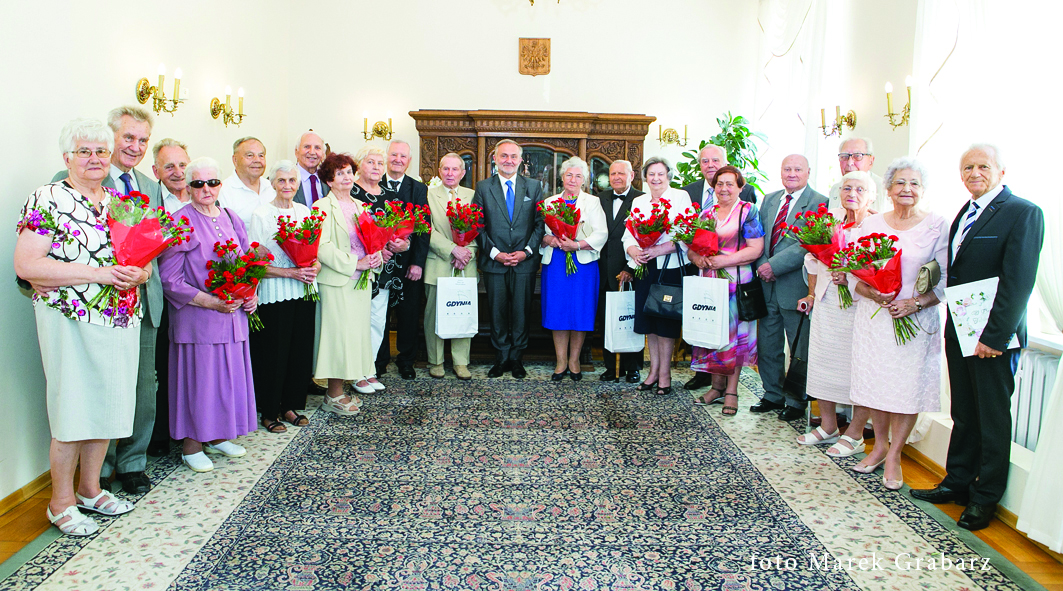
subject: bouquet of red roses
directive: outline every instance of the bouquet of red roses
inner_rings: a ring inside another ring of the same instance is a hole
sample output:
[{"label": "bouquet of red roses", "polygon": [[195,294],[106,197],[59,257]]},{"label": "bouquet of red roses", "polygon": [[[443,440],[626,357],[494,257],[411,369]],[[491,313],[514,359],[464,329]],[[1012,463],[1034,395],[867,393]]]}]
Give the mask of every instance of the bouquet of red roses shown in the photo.
[{"label": "bouquet of red roses", "polygon": [[[216,242],[213,249],[219,260],[207,262],[208,276],[204,285],[213,294],[230,304],[237,299],[248,299],[254,296],[259,282],[265,276],[266,268],[274,259],[273,255],[268,253],[264,256],[257,255],[256,249],[260,246],[258,242],[252,242],[248,251],[243,254],[236,254],[240,246],[230,238],[224,243]],[[263,326],[257,312],[248,315],[250,330],[260,330]]]},{"label": "bouquet of red roses", "polygon": [[[562,197],[549,203],[541,202],[538,207],[544,218],[544,222],[555,236],[575,240],[580,222],[581,211],[572,204],[567,203]],[[571,275],[577,271],[572,252],[566,252],[566,275]]]},{"label": "bouquet of red roses", "polygon": [[451,226],[451,234],[452,240],[456,245],[464,247],[472,243],[478,234],[478,230],[483,227],[483,215],[482,208],[475,204],[464,204],[459,201],[451,200],[447,206],[447,216]]},{"label": "bouquet of red roses", "polygon": [[[672,224],[667,215],[670,204],[669,199],[661,198],[652,208],[649,216],[644,216],[640,210],[632,209],[625,223],[627,228],[635,238],[641,249],[645,249],[656,244],[662,235],[670,230]],[[642,278],[645,274],[644,266],[640,265],[634,269],[636,278]]]},{"label": "bouquet of red roses", "polygon": [[[851,244],[835,256],[835,267],[845,265],[840,269],[850,272],[866,284],[883,294],[897,293],[902,286],[901,251],[893,246],[898,236],[890,236],[883,233],[874,233],[860,238],[857,242]],[[910,316],[893,319],[895,338],[898,345],[904,344],[916,335],[916,324]],[[877,309],[871,318],[879,313]]]},{"label": "bouquet of red roses", "polygon": [[[398,220],[386,213],[378,215],[367,209],[358,215],[356,231],[367,256],[382,251],[395,233],[395,225]],[[356,289],[363,290],[368,288],[370,270],[364,270],[355,286]]]},{"label": "bouquet of red roses", "polygon": [[[113,256],[116,264],[143,267],[169,247],[189,240],[193,231],[186,216],[177,222],[161,207],[154,209],[149,208],[150,197],[135,191],[126,196],[109,189],[104,189],[112,196],[108,203],[106,221],[111,237]],[[108,284],[86,305],[100,310],[104,317],[113,320],[124,311],[134,310],[138,303],[138,289],[131,289],[120,292]]]},{"label": "bouquet of red roses", "polygon": [[[278,216],[277,221],[277,231],[274,236],[274,240],[278,243],[283,251],[293,262],[298,267],[303,268],[312,266],[317,262],[321,225],[327,215],[323,210],[313,209],[311,215],[298,222],[292,221],[290,216]],[[304,284],[304,300],[311,301],[319,301],[318,291],[313,284]]]},{"label": "bouquet of red roses", "polygon": [[[826,206],[821,204],[817,211],[805,214],[801,224],[802,212],[795,215],[796,224],[789,227],[789,231],[793,234],[801,246],[809,252],[818,260],[832,270],[843,270],[835,267],[835,256],[846,247],[844,229],[848,227],[828,212]],[[839,305],[843,310],[852,305],[852,298],[847,286],[838,285]]]},{"label": "bouquet of red roses", "polygon": [[[693,204],[686,211],[678,214],[672,222],[673,242],[681,242],[687,244],[690,250],[704,257],[714,256],[719,253],[719,237],[716,231],[716,219],[715,215],[718,205],[714,205],[708,215],[702,217],[699,204]],[[713,269],[714,277],[723,278],[733,282],[733,277],[724,269]]]},{"label": "bouquet of red roses", "polygon": [[431,228],[427,219],[430,213],[427,205],[421,206],[401,201],[391,201],[386,204],[388,218],[394,219],[394,226],[395,230],[392,239],[404,240],[413,234],[422,234],[430,232]]}]

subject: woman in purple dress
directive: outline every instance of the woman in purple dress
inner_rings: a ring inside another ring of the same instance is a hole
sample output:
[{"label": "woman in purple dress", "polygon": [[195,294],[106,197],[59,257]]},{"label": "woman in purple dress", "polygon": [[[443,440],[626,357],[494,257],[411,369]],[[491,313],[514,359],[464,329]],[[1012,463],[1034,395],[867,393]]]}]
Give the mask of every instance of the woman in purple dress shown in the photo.
[{"label": "woman in purple dress", "polygon": [[234,240],[244,252],[249,248],[245,226],[238,216],[215,204],[220,187],[217,163],[208,157],[191,161],[186,170],[192,201],[176,213],[175,217],[187,216],[194,231],[189,242],[169,248],[160,259],[160,277],[169,306],[170,328],[169,381],[171,438],[183,440],[182,461],[195,472],[211,471],[214,465],[203,450],[234,457],[246,455],[246,449],[228,440],[256,430],[256,408],[249,349],[247,315],[257,308],[257,296],[229,303],[203,290],[208,276],[207,262],[219,260],[213,250],[214,243]]}]

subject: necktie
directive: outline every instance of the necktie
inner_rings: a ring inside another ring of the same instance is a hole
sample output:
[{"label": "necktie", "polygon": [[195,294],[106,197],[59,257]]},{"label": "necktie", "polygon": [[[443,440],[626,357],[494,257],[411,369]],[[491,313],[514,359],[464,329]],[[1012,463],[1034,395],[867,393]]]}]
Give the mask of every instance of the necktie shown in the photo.
[{"label": "necktie", "polygon": [[510,221],[513,221],[515,202],[514,193],[512,185],[514,183],[510,180],[505,181],[506,187],[506,200]]},{"label": "necktie", "polygon": [[119,179],[123,182],[125,190],[125,194],[128,195],[132,193],[134,189],[133,189],[131,181],[131,177],[129,173],[124,172],[120,175]]},{"label": "necktie", "polygon": [[389,179],[388,184],[389,182],[390,190],[397,193],[399,186],[399,181],[391,180]]},{"label": "necktie", "polygon": [[975,201],[972,201],[969,212],[965,219],[963,228],[958,245],[962,245],[964,239],[970,229],[974,224],[979,207]]},{"label": "necktie", "polygon": [[702,208],[702,211],[705,211],[713,206],[714,202],[714,193],[710,188],[706,193],[706,194]]},{"label": "necktie", "polygon": [[311,193],[311,197],[310,202],[306,205],[311,205],[319,199],[319,194],[317,186],[317,179],[316,174],[311,174],[309,178],[310,182]]},{"label": "necktie", "polygon": [[792,196],[791,194],[787,194],[785,203],[780,209],[773,226],[769,255],[771,257],[774,253],[774,249],[785,232],[787,227],[786,220]]}]

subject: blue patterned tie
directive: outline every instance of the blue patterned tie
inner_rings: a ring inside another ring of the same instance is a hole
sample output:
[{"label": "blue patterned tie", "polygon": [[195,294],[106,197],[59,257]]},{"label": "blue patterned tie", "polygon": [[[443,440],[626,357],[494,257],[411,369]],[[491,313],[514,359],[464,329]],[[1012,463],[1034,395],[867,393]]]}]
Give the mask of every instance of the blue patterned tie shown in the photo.
[{"label": "blue patterned tie", "polygon": [[125,172],[120,175],[119,179],[124,183],[125,189],[125,194],[128,195],[132,193],[133,189],[131,181],[131,177],[129,173]]},{"label": "blue patterned tie", "polygon": [[973,225],[974,224],[979,207],[975,201],[972,201],[970,210],[965,220],[963,229],[958,244],[961,246],[968,232]]},{"label": "blue patterned tie", "polygon": [[505,181],[506,187],[506,200],[509,217],[510,221],[512,221],[514,216],[515,201],[513,188],[512,186],[513,182],[510,180]]}]

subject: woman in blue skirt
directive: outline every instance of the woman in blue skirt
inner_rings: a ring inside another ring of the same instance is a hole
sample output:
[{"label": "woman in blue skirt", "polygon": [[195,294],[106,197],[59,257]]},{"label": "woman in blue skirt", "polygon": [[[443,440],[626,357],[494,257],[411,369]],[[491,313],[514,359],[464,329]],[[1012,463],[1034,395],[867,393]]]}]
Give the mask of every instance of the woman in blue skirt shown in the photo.
[{"label": "woman in blue skirt", "polygon": [[[583,160],[573,156],[562,164],[560,172],[564,188],[562,193],[544,200],[543,206],[548,207],[560,200],[575,207],[580,216],[574,239],[555,235],[548,223],[541,247],[542,261],[541,291],[543,326],[552,331],[557,365],[551,380],[559,381],[569,374],[575,382],[582,379],[579,356],[587,331],[593,330],[599,287],[598,259],[607,239],[606,218],[599,199],[583,191],[589,175],[589,168]],[[573,271],[567,263],[567,253],[572,253]]]}]

